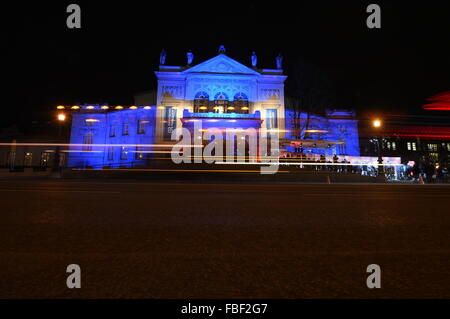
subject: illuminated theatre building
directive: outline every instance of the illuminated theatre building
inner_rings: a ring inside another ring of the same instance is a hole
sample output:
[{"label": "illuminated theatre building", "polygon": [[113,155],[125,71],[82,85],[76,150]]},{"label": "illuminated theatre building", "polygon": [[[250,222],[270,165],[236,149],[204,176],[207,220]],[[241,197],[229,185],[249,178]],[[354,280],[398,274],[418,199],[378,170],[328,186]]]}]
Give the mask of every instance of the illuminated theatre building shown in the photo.
[{"label": "illuminated theatre building", "polygon": [[[65,108],[72,111],[71,147],[68,163],[68,167],[132,167],[145,166],[151,157],[171,150],[171,146],[178,141],[171,140],[173,129],[185,127],[192,131],[195,123],[201,122],[202,129],[215,128],[225,131],[227,129],[266,129],[279,135],[280,152],[282,156],[290,156],[301,148],[305,153],[330,156],[337,155],[359,155],[358,134],[358,123],[351,112],[330,111],[326,117],[311,116],[309,135],[307,139],[293,138],[293,112],[285,111],[284,83],[287,78],[283,73],[280,55],[276,60],[277,67],[273,69],[257,68],[256,63],[256,55],[251,56],[252,66],[246,66],[227,56],[223,45],[216,56],[199,64],[193,65],[193,54],[189,52],[187,66],[165,66],[165,53],[161,55],[159,70],[155,72],[158,83],[155,101],[150,101],[145,95],[135,97],[136,106],[85,105]],[[300,117],[307,117],[304,113]]]}]

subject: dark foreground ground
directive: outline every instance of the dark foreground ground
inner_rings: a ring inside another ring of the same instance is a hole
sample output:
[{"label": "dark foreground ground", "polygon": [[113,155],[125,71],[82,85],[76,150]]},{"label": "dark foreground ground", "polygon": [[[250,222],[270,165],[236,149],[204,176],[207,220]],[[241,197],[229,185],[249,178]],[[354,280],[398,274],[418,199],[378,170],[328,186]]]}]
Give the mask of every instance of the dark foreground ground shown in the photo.
[{"label": "dark foreground ground", "polygon": [[[42,180],[38,181],[0,181],[0,298],[43,298],[56,297],[102,298],[117,297],[136,298],[271,298],[388,297],[399,298],[422,297],[450,297],[450,187],[426,185],[315,185],[212,183],[151,183],[147,182]],[[374,262],[382,267],[382,289],[370,290],[366,287],[366,266]],[[69,290],[66,286],[66,266],[73,263],[80,264],[82,271],[82,288]]]}]

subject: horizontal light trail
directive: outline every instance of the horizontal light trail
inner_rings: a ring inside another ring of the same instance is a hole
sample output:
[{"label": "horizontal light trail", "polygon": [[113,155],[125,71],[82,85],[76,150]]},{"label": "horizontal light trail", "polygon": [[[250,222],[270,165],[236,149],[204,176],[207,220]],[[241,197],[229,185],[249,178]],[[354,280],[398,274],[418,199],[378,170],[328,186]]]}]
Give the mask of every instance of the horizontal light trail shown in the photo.
[{"label": "horizontal light trail", "polygon": [[[57,146],[76,147],[74,146],[83,147],[112,147],[116,146],[137,147],[173,147],[173,144],[80,144],[60,143],[0,143],[0,146]],[[202,145],[195,145],[187,144],[189,145],[184,145],[176,144],[180,147],[193,148],[202,148]]]},{"label": "horizontal light trail", "polygon": [[364,163],[325,163],[303,162],[292,162],[288,163],[280,162],[215,162],[215,164],[233,164],[254,165],[301,165],[322,166],[405,166],[402,164],[374,164],[368,163],[370,164]]},{"label": "horizontal light trail", "polygon": [[40,189],[0,189],[0,192],[45,192],[66,193],[99,193],[114,194],[118,194],[121,192],[117,191],[107,191],[87,190],[60,190]]},{"label": "horizontal light trail", "polygon": [[[205,170],[199,169],[200,170],[188,169],[89,169],[79,168],[75,168],[71,170],[82,171],[146,171],[167,172],[219,172],[223,173],[227,172],[238,173],[261,173],[261,171],[259,170],[212,170],[214,169],[209,170]],[[289,171],[275,171],[274,169],[274,172],[289,173]]]}]

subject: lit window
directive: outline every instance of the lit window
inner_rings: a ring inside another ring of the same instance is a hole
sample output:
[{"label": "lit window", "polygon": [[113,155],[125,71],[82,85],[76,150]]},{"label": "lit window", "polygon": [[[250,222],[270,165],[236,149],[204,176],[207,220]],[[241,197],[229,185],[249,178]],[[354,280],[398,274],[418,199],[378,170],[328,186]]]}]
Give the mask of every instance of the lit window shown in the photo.
[{"label": "lit window", "polygon": [[112,146],[108,147],[107,160],[109,161],[113,161],[114,159],[114,148],[115,147]]},{"label": "lit window", "polygon": [[447,143],[447,151],[449,151],[450,153],[450,143]]},{"label": "lit window", "polygon": [[144,154],[141,147],[137,146],[136,145],[135,159],[142,159],[144,158]]},{"label": "lit window", "polygon": [[209,95],[205,92],[199,92],[195,95],[194,102],[194,112],[204,112],[208,109],[209,101]]},{"label": "lit window", "polygon": [[214,103],[213,112],[218,113],[223,113],[223,111],[227,108],[229,101],[228,95],[223,92],[218,92],[214,97]]},{"label": "lit window", "polygon": [[93,134],[92,133],[88,133],[84,136],[83,143],[84,144],[82,150],[85,151],[92,151],[93,138]]},{"label": "lit window", "polygon": [[122,128],[122,135],[128,135],[129,133],[129,124],[127,123],[123,123]]},{"label": "lit window", "polygon": [[438,160],[439,162],[439,157],[438,153],[432,152],[430,152],[430,159],[431,159],[437,162]]},{"label": "lit window", "polygon": [[138,120],[138,126],[137,133],[140,134],[145,134],[145,124],[149,121],[143,120]]},{"label": "lit window", "polygon": [[127,160],[128,156],[128,151],[126,146],[122,146],[121,149],[121,154],[120,159],[123,160]]},{"label": "lit window", "polygon": [[247,95],[241,92],[238,93],[234,95],[234,105],[240,112],[241,113],[247,114],[249,109],[249,103]]},{"label": "lit window", "polygon": [[417,142],[407,142],[407,150],[411,151],[415,151],[417,150],[416,143]]},{"label": "lit window", "polygon": [[427,147],[429,151],[432,151],[436,152],[438,148],[438,145],[436,144],[427,144]]},{"label": "lit window", "polygon": [[89,118],[90,119],[85,119],[85,125],[88,126],[94,126],[94,125],[97,120]]},{"label": "lit window", "polygon": [[25,152],[24,162],[24,166],[28,167],[32,166],[32,154],[31,152],[27,152],[26,154]]},{"label": "lit window", "polygon": [[41,155],[41,161],[40,165],[41,167],[45,167],[49,165],[50,159],[50,152],[42,152]]},{"label": "lit window", "polygon": [[266,109],[266,128],[269,130],[278,128],[278,124],[277,109]]},{"label": "lit window", "polygon": [[396,150],[396,142],[389,142],[389,140],[386,144],[388,150]]}]

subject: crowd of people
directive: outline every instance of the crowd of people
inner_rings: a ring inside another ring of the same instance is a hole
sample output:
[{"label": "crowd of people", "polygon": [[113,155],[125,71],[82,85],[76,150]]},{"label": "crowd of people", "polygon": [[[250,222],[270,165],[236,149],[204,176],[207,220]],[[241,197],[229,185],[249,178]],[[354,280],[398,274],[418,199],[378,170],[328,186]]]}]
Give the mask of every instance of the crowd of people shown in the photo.
[{"label": "crowd of people", "polygon": [[423,162],[413,165],[415,166],[410,166],[405,170],[405,174],[404,178],[408,180],[413,180],[418,181],[421,179],[427,183],[448,183],[450,180],[449,171],[447,167],[443,167],[432,162]]},{"label": "crowd of people", "polygon": [[[297,154],[293,156],[291,154],[280,161],[299,163],[296,167],[305,169],[316,170],[322,170],[333,171],[343,173],[350,173],[368,176],[378,176],[380,173],[378,165],[353,165],[345,158],[341,159],[338,155],[330,156],[311,154]],[[416,164],[413,167],[407,164],[395,166],[383,166],[383,172],[388,180],[395,180],[417,182],[422,181],[425,183],[450,183],[450,173],[448,168],[430,161]]]}]

